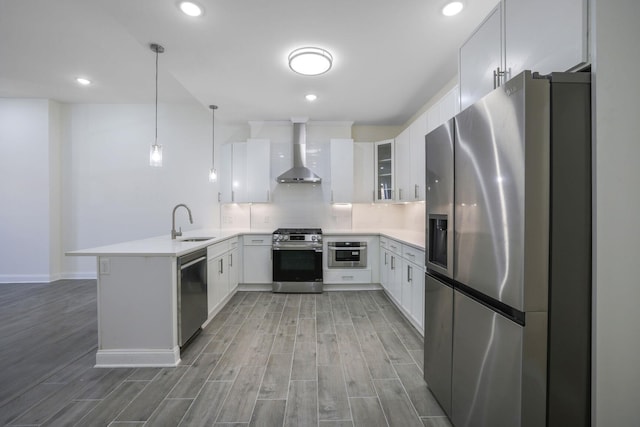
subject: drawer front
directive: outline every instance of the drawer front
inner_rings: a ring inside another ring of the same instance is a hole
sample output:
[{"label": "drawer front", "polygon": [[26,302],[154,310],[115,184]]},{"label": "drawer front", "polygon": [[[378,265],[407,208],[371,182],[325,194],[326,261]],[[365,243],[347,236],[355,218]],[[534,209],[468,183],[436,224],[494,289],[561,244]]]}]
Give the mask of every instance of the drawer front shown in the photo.
[{"label": "drawer front", "polygon": [[207,247],[207,258],[210,259],[217,257],[220,255],[225,254],[223,253],[228,252],[230,247],[229,240],[227,240],[211,245]]},{"label": "drawer front", "polygon": [[389,239],[387,248],[392,252],[396,254],[401,255],[402,253],[402,244],[394,240]]},{"label": "drawer front", "polygon": [[272,246],[272,235],[243,235],[243,246]]},{"label": "drawer front", "polygon": [[387,248],[388,248],[388,244],[389,240],[385,237],[380,237],[380,247]]},{"label": "drawer front", "polygon": [[237,236],[228,240],[230,249],[234,249],[238,247],[239,242],[239,238]]},{"label": "drawer front", "polygon": [[326,284],[330,284],[359,283],[357,284],[371,283],[372,273],[370,269],[330,269],[328,270],[324,270],[323,277],[323,282]]},{"label": "drawer front", "polygon": [[424,259],[425,255],[424,251],[415,248],[411,246],[406,245],[402,245],[402,257],[409,261],[418,265],[424,265]]}]

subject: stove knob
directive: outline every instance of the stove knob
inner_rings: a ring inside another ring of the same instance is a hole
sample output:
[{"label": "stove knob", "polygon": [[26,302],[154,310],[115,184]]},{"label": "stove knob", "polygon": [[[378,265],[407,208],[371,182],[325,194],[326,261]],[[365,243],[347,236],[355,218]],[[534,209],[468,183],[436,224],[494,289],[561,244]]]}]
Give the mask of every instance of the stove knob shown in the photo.
[{"label": "stove knob", "polygon": [[314,235],[311,237],[312,241],[317,241],[317,237],[318,236]]},{"label": "stove knob", "polygon": [[281,238],[285,241],[288,241],[289,240],[289,236],[286,235]]}]

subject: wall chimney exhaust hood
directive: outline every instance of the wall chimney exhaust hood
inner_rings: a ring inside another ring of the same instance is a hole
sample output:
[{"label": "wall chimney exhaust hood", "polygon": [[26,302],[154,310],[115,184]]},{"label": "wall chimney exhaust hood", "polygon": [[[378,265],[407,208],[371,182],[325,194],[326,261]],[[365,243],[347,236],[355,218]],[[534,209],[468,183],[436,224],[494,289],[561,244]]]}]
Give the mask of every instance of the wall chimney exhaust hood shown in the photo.
[{"label": "wall chimney exhaust hood", "polygon": [[294,183],[299,184],[309,183],[313,184],[321,182],[321,178],[314,173],[310,169],[306,167],[306,122],[296,121],[292,119],[293,125],[293,167],[276,178],[277,183]]}]

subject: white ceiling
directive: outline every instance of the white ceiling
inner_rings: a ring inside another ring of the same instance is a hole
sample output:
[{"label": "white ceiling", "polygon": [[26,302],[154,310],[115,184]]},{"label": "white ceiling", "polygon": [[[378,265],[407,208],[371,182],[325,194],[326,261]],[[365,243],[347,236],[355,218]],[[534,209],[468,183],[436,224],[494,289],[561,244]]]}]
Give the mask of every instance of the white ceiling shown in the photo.
[{"label": "white ceiling", "polygon": [[[499,0],[466,0],[466,9],[456,17],[446,18],[439,12],[444,0],[199,0],[206,13],[200,18],[187,17],[179,11],[176,0],[0,0],[0,97],[42,97],[68,103],[154,103],[155,55],[147,45],[159,42],[166,50],[159,58],[159,102],[199,102],[205,109],[210,104],[218,104],[216,118],[228,122],[244,122],[248,120],[284,120],[294,116],[307,116],[312,120],[351,120],[360,125],[402,125],[457,73],[457,49]],[[314,77],[297,75],[288,68],[286,57],[294,48],[315,45],[329,50],[334,58],[333,68],[326,74]],[[94,82],[90,87],[79,87],[73,79],[81,74]],[[319,97],[313,104],[305,100],[303,95],[313,92]]]}]

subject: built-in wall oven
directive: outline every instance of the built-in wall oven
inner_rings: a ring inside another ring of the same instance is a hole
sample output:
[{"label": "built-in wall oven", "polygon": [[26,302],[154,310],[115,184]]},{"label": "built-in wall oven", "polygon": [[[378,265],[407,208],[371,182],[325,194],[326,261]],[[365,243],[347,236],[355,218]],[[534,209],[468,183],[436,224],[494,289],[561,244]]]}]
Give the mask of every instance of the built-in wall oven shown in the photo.
[{"label": "built-in wall oven", "polygon": [[353,241],[337,241],[335,242],[328,242],[327,246],[328,252],[328,268],[367,268],[367,242]]},{"label": "built-in wall oven", "polygon": [[323,254],[321,229],[316,228],[306,229],[280,228],[273,233],[272,248],[273,270],[273,292],[310,293],[321,293],[323,289],[323,269],[322,264]]}]

